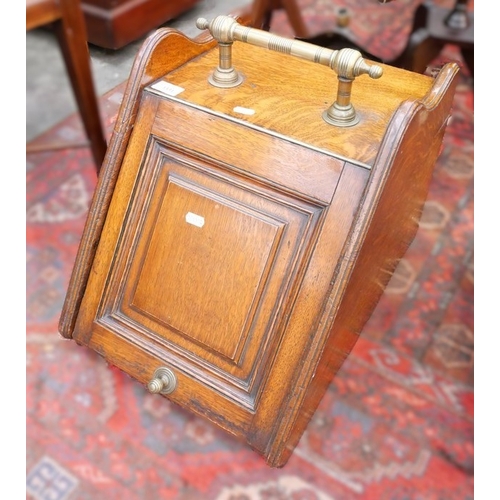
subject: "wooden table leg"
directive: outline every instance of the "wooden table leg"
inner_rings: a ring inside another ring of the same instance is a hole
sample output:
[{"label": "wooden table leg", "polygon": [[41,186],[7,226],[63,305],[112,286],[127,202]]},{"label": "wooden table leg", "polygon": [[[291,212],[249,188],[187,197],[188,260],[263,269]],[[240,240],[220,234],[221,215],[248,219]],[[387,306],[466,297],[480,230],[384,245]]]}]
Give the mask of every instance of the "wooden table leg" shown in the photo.
[{"label": "wooden table leg", "polygon": [[269,31],[273,12],[275,10],[284,9],[291,25],[297,37],[302,38],[306,38],[309,36],[307,28],[301,15],[300,10],[295,0],[254,0],[252,8],[252,23],[253,27]]}]

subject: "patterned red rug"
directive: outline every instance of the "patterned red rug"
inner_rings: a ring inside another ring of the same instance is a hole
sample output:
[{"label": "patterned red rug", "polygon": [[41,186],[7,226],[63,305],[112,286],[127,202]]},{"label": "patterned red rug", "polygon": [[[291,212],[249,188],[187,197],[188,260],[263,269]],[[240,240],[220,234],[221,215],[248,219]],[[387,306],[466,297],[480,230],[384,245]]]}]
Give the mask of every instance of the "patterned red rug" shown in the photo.
[{"label": "patterned red rug", "polygon": [[[31,500],[155,500],[164,499],[201,500],[472,500],[474,492],[473,274],[474,98],[472,81],[457,49],[448,45],[435,63],[456,59],[462,69],[453,111],[418,234],[394,276],[359,341],[329,389],[290,461],[282,470],[271,469],[252,451],[210,424],[145,391],[142,386],[106,363],[94,352],[62,339],[57,332],[57,323],[96,179],[90,152],[86,147],[27,155],[27,497]],[[333,25],[338,7],[346,6],[356,13],[350,27],[361,44],[380,57],[392,58],[404,46],[417,1],[396,1],[383,7],[374,0],[299,0],[310,33],[320,33]],[[83,140],[79,116],[74,115],[37,139],[34,143]],[[121,85],[101,98],[102,110],[109,133],[112,129],[125,86]],[[273,15],[272,31],[293,37],[283,11]]]}]

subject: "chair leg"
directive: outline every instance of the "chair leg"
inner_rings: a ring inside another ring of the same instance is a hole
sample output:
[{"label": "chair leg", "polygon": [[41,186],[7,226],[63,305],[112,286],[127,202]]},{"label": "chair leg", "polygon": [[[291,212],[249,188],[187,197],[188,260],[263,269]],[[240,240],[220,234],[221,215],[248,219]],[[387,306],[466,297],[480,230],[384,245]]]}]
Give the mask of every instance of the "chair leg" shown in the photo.
[{"label": "chair leg", "polygon": [[307,38],[309,35],[308,30],[304,22],[298,5],[296,0],[282,0],[282,4],[287,14],[290,23],[295,33],[295,36],[299,38]]},{"label": "chair leg", "polygon": [[[85,25],[82,12],[73,10],[67,14],[71,19],[63,17],[61,21],[56,22],[54,27],[60,46],[77,104],[90,145],[97,172],[99,173],[107,148],[106,138],[100,112],[92,74],[90,56],[87,42]],[[60,7],[64,8],[64,1]]]},{"label": "chair leg", "polygon": [[273,10],[284,9],[287,15],[289,22],[297,37],[302,38],[308,38],[308,31],[302,17],[296,0],[254,0],[252,7],[252,15],[253,19],[252,23],[253,27],[267,31],[269,32]]},{"label": "chair leg", "polygon": [[269,32],[271,20],[272,14],[272,9],[269,5],[269,2],[266,0],[254,0],[251,11],[252,19],[252,26],[258,29],[262,29]]}]

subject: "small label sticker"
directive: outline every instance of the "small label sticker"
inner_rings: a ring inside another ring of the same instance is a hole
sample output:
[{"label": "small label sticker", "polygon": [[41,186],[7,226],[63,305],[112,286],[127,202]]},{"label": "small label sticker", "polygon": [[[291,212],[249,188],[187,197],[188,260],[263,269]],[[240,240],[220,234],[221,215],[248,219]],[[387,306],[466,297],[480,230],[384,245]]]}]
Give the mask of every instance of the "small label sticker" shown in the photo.
[{"label": "small label sticker", "polygon": [[162,80],[157,82],[151,86],[153,88],[158,91],[171,96],[175,96],[179,94],[185,90],[185,89],[181,87]]},{"label": "small label sticker", "polygon": [[250,116],[255,114],[255,110],[252,109],[239,106],[237,106],[233,108],[233,110],[234,112]]},{"label": "small label sticker", "polygon": [[185,217],[186,222],[200,228],[203,227],[203,226],[205,222],[204,217],[201,216],[193,213],[192,212],[188,212]]}]

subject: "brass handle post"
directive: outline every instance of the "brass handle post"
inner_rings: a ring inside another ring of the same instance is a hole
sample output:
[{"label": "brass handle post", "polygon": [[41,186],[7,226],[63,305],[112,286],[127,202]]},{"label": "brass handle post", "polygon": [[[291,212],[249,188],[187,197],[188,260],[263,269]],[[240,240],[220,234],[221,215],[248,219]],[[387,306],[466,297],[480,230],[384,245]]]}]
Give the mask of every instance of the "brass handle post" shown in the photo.
[{"label": "brass handle post", "polygon": [[242,76],[234,68],[232,64],[232,42],[218,42],[219,50],[219,65],[209,78],[210,83],[215,86],[224,88],[227,87],[234,87],[240,84],[243,80]]},{"label": "brass handle post", "polygon": [[[327,66],[334,70],[338,74],[339,84],[336,101],[323,114],[323,118],[329,123],[339,126],[350,126],[356,124],[359,120],[350,101],[352,84],[356,77],[365,74],[375,79],[381,78],[383,71],[380,66],[368,64],[363,58],[360,52],[349,48],[334,50],[319,46],[299,40],[291,39],[272,34],[266,31],[241,25],[233,18],[229,16],[218,16],[211,21],[201,18],[197,20],[196,24],[199,29],[208,29],[212,36],[219,42],[219,46],[239,41],[300,58]],[[230,86],[240,85],[240,82]]]}]

